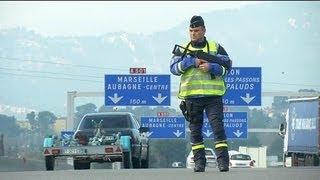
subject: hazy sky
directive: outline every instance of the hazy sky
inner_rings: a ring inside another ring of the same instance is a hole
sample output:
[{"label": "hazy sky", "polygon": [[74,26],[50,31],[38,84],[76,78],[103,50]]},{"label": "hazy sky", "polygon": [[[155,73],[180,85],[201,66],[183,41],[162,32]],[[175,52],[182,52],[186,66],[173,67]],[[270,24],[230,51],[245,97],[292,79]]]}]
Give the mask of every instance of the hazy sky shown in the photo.
[{"label": "hazy sky", "polygon": [[[64,1],[37,1],[33,2],[27,1],[14,1],[8,2],[4,1],[0,1],[0,29],[4,29],[21,26],[35,30],[44,35],[101,35],[106,33],[122,31],[133,33],[138,33],[149,34],[158,31],[169,29],[184,22],[188,22],[193,15],[197,15],[219,10],[232,9],[236,9],[255,4],[267,4],[271,2],[254,2],[230,1],[226,2],[218,1],[188,1],[184,2],[160,1],[154,1],[150,2],[144,1],[124,1],[120,2],[100,1],[78,1],[80,2],[72,1],[68,2]],[[301,79],[299,75],[290,76],[299,78],[288,81],[283,77],[287,78],[290,72],[282,73],[276,82],[296,84],[315,84],[314,89],[318,90],[319,86],[316,76],[311,73],[317,72],[317,66],[315,66],[306,73],[312,74],[313,79]],[[0,113],[3,107],[13,107],[19,111],[19,106],[25,106],[25,104],[15,103],[8,105],[0,106]],[[294,18],[289,17],[287,24],[295,28],[299,22]],[[270,105],[273,99],[269,98],[268,103],[263,100],[263,105]],[[275,84],[274,87],[285,89],[284,85]],[[260,44],[256,47],[263,50]],[[313,86],[308,86],[304,88],[313,88]],[[289,86],[294,88],[299,87],[300,86]],[[96,101],[102,102],[100,99]],[[175,105],[171,107],[179,107]]]},{"label": "hazy sky", "polygon": [[205,1],[201,2],[191,1],[182,2],[156,1],[151,2],[141,1],[134,1],[110,2],[97,1],[93,2],[89,1],[74,1],[68,2],[62,1],[58,2],[41,2],[17,1],[15,2],[0,2],[0,28],[7,28],[21,26],[31,28],[41,33],[51,35],[99,35],[110,32],[124,31],[134,33],[139,33],[149,34],[153,32],[168,29],[184,21],[188,21],[192,15],[204,13],[215,10],[239,8],[243,6],[266,2],[251,2],[231,1],[227,2],[217,1]]}]

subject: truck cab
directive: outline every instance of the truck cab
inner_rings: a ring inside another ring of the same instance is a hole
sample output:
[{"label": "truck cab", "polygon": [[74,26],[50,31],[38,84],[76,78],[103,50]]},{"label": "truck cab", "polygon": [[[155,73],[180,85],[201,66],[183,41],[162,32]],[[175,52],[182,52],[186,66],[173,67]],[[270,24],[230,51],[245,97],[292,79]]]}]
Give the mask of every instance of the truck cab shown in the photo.
[{"label": "truck cab", "polygon": [[320,151],[319,138],[320,132],[319,128],[320,124],[320,97],[309,97],[307,98],[300,98],[288,99],[289,105],[286,115],[285,122],[279,125],[279,135],[283,138],[284,142],[283,153],[283,167],[300,166],[319,166],[319,155]]}]

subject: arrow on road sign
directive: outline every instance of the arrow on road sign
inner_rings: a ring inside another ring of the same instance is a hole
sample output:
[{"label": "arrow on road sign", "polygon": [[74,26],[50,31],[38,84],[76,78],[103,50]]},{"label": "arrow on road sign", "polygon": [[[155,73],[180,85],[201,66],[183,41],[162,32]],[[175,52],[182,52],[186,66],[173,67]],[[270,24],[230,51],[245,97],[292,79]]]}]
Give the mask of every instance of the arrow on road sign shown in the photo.
[{"label": "arrow on road sign", "polygon": [[207,132],[203,132],[207,137],[211,137],[209,136],[214,132],[210,132],[210,130],[205,131]]},{"label": "arrow on road sign", "polygon": [[236,132],[232,132],[238,137],[240,137],[243,133],[244,132],[240,132],[239,128]]},{"label": "arrow on road sign", "polygon": [[150,137],[153,132],[148,132],[146,133],[147,137]]},{"label": "arrow on road sign", "polygon": [[159,104],[161,104],[167,96],[162,97],[161,93],[158,93],[158,97],[152,96]]},{"label": "arrow on road sign", "polygon": [[124,96],[118,97],[118,94],[116,93],[115,92],[113,97],[109,96],[108,96],[114,104],[118,103],[123,97]]},{"label": "arrow on road sign", "polygon": [[62,136],[66,139],[70,139],[72,135],[66,134],[65,134]]},{"label": "arrow on road sign", "polygon": [[178,129],[176,132],[172,132],[178,137],[184,132],[180,132]]},{"label": "arrow on road sign", "polygon": [[248,93],[246,93],[246,97],[239,96],[248,104],[255,98],[255,96],[251,97],[250,98],[250,94]]}]

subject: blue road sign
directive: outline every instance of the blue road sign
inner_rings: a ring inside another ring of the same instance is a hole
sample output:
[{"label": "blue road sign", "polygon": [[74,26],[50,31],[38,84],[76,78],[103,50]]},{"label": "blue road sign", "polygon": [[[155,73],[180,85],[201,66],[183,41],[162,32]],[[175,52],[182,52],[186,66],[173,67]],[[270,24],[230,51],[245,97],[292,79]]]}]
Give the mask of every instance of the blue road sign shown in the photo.
[{"label": "blue road sign", "polygon": [[[224,112],[224,126],[227,138],[230,139],[246,139],[247,137],[248,126],[247,119],[247,112]],[[205,114],[204,116],[204,124],[202,129],[203,137],[206,138],[214,138],[212,129],[210,125],[206,116]]]},{"label": "blue road sign", "polygon": [[68,146],[70,145],[70,141],[69,141],[73,136],[75,132],[73,131],[61,131],[62,146]]},{"label": "blue road sign", "polygon": [[225,77],[226,87],[227,87],[227,91],[223,98],[224,105],[229,106],[261,106],[261,67],[235,67],[229,72],[228,76]]},{"label": "blue road sign", "polygon": [[161,106],[170,106],[170,75],[105,75],[105,105],[108,106]]},{"label": "blue road sign", "polygon": [[149,138],[161,138],[184,139],[185,137],[185,118],[183,117],[141,117],[141,126],[144,127],[149,127],[150,130],[149,130],[148,134]]},{"label": "blue road sign", "polygon": [[61,139],[71,139],[74,134],[74,131],[61,131]]}]

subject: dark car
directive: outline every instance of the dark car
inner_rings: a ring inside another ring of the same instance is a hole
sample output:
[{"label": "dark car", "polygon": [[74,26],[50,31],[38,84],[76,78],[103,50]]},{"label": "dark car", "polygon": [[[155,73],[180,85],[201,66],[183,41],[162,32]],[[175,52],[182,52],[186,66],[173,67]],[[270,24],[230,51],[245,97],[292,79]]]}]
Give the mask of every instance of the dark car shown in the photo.
[{"label": "dark car", "polygon": [[106,112],[104,113],[94,113],[85,115],[80,122],[74,135],[74,138],[78,140],[80,144],[84,145],[88,145],[89,139],[94,137],[97,133],[96,125],[99,124],[101,128],[101,133],[105,136],[112,136],[119,133],[121,137],[122,136],[131,136],[131,151],[129,154],[125,154],[124,161],[124,168],[131,168],[131,164],[133,168],[148,168],[149,164],[149,141],[146,134],[149,128],[141,127],[135,116],[131,113],[127,112]]}]

